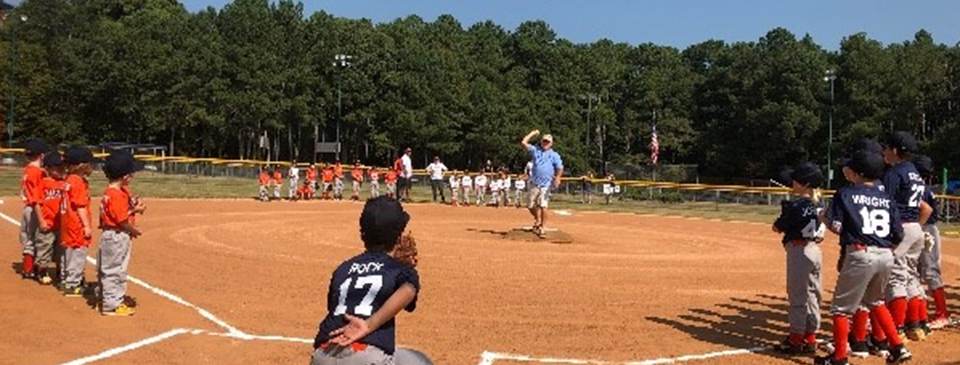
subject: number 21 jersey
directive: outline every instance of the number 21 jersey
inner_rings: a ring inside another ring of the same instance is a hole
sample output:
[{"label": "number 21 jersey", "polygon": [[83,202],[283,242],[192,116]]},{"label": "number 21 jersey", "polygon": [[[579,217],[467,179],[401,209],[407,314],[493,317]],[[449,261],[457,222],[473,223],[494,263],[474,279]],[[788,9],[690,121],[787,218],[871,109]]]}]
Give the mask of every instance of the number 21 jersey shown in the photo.
[{"label": "number 21 jersey", "polygon": [[[364,319],[369,317],[380,309],[390,296],[403,285],[409,283],[419,292],[420,286],[418,273],[415,269],[404,265],[385,253],[375,252],[365,252],[344,262],[335,270],[328,291],[327,304],[328,314],[320,324],[318,333],[314,342],[314,349],[330,340],[329,333],[348,324],[343,314],[350,314]],[[379,328],[359,341],[378,348],[389,354],[393,354],[395,349],[395,319],[391,319]],[[416,298],[404,309],[410,313],[415,310],[417,299]]]}]

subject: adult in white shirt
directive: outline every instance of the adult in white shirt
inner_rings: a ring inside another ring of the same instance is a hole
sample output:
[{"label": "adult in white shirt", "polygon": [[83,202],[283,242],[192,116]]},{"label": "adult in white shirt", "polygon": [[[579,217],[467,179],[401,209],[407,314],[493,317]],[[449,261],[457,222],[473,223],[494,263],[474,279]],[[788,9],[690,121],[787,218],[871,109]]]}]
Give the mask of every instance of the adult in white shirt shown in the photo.
[{"label": "adult in white shirt", "polygon": [[290,168],[288,172],[289,182],[288,196],[290,200],[294,200],[297,196],[297,191],[299,187],[299,169],[297,166],[297,161],[293,160],[291,163]]},{"label": "adult in white shirt", "polygon": [[436,202],[438,191],[440,195],[442,203],[445,203],[444,187],[443,180],[444,174],[448,169],[440,160],[439,156],[435,156],[432,163],[427,166],[426,170],[430,177],[431,181],[431,187],[433,195],[433,201]]},{"label": "adult in white shirt", "polygon": [[400,187],[400,199],[406,202],[410,202],[410,192],[412,185],[413,170],[411,157],[412,153],[412,148],[407,147],[404,154],[401,158],[402,164],[402,169],[400,179],[401,186]]}]

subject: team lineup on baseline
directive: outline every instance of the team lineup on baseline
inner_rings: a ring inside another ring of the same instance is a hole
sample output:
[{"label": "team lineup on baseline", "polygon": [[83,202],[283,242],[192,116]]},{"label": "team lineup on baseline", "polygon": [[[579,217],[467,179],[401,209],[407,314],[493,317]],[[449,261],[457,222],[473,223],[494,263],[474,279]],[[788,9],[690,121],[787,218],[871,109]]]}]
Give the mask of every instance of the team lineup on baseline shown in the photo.
[{"label": "team lineup on baseline", "polygon": [[[811,205],[795,206],[792,210],[785,207],[784,214],[775,226],[785,234],[785,246],[788,250],[788,277],[793,278],[791,247],[799,248],[803,257],[816,256],[806,251],[815,247],[821,238],[824,227],[840,234],[842,244],[847,250],[835,294],[847,301],[834,299],[834,330],[839,333],[843,330],[843,318],[852,317],[851,340],[845,341],[846,336],[834,336],[835,344],[832,355],[815,360],[821,363],[841,363],[846,360],[847,353],[857,357],[861,333],[872,331],[870,340],[863,336],[862,341],[882,347],[886,338],[888,362],[895,363],[910,358],[897,332],[902,326],[902,334],[915,341],[922,340],[926,329],[950,322],[945,303],[942,312],[938,295],[943,296],[943,286],[936,287],[930,278],[922,278],[927,284],[937,309],[932,317],[926,315],[926,303],[924,291],[919,288],[918,256],[912,263],[908,254],[898,257],[897,252],[908,241],[914,243],[920,236],[920,255],[927,253],[927,258],[939,249],[936,244],[923,251],[923,234],[911,234],[913,224],[928,226],[930,222],[923,215],[930,215],[929,203],[916,203],[917,213],[913,216],[909,210],[904,214],[897,210],[898,200],[892,195],[904,191],[925,194],[922,186],[910,171],[903,172],[904,179],[883,174],[884,156],[860,149],[851,154],[850,160],[843,162],[845,176],[852,184],[849,196],[843,189],[835,196],[842,204],[835,203],[828,208],[823,220],[828,224],[816,223],[809,227],[812,218],[819,221],[813,188],[818,186],[816,175],[798,165],[791,177],[796,195],[809,198]],[[399,276],[392,276],[394,271],[384,271],[379,284],[369,275],[374,267],[386,270],[389,257],[378,256],[373,260],[357,266],[355,262],[344,262],[347,271],[342,280],[331,280],[328,319],[337,318],[339,329],[322,325],[315,346],[320,354],[315,354],[314,362],[325,363],[322,355],[331,355],[329,350],[336,344],[338,360],[363,361],[367,355],[375,355],[378,348],[383,354],[380,360],[401,363],[415,363],[419,360],[405,360],[402,350],[393,355],[392,316],[404,308],[414,309],[420,281],[408,272]],[[136,216],[146,211],[143,203],[134,198],[127,188],[135,171],[142,167],[132,157],[117,153],[104,161],[104,170],[111,182],[101,206],[100,224],[105,234],[101,236],[99,276],[101,280],[101,311],[106,315],[128,315],[134,312],[133,305],[125,295],[125,282],[113,278],[125,277],[129,258],[130,239],[141,234],[135,224]],[[68,183],[75,174],[82,179],[87,168],[77,168],[90,158],[72,156],[69,149],[64,155],[68,170],[60,173],[57,157],[37,156],[35,162],[44,163],[47,175],[41,186],[45,186],[42,201],[39,205],[40,211],[57,212],[57,207],[72,204],[80,224],[67,223],[64,217],[58,228],[49,220],[37,223],[40,234],[49,233],[56,227],[65,232],[67,224],[80,229],[80,236],[87,240],[78,246],[89,245],[90,236],[83,231],[91,229],[90,217],[84,221],[83,214],[91,214],[83,202],[73,203],[71,193],[75,184],[57,189],[60,175],[65,175]],[[70,275],[59,273],[70,266],[68,254],[52,254],[61,258],[62,269],[51,272],[45,268],[51,262],[50,250],[49,238],[36,239],[40,247],[31,248],[33,255],[25,249],[24,268],[28,267],[28,256],[36,256],[37,260],[30,265],[39,269],[22,271],[29,279],[35,275],[41,283],[55,282],[59,277],[65,295],[77,286],[63,284]],[[366,245],[369,240],[389,247],[372,248],[374,244],[368,245],[367,252],[354,259],[360,259],[369,254],[394,252],[393,246],[400,238],[405,226],[401,219],[367,218],[384,226],[376,225],[365,227],[361,215],[361,237]],[[806,354],[810,351],[809,333],[817,330],[809,318],[812,314],[800,315],[807,323],[794,334],[794,290],[788,282],[791,306],[791,335],[778,349],[791,354]],[[896,167],[907,168],[914,148],[906,142],[887,139],[883,154],[900,157],[898,161],[889,156],[885,161],[893,166],[884,174],[898,173]],[[393,204],[389,197],[367,203],[372,207],[369,214],[389,214],[404,216],[403,208]],[[544,145],[553,143],[552,139],[542,138],[540,148],[527,144],[532,135],[524,139],[525,148],[534,156],[534,161],[547,161],[544,165],[556,174],[558,166],[544,158],[538,158],[537,154],[546,151]],[[536,220],[535,227],[542,227],[545,216],[538,216],[540,210],[531,205],[531,212]],[[888,290],[884,284],[890,278],[891,285],[903,285],[902,296],[890,295],[900,289]],[[531,202],[543,201],[539,208],[545,213],[547,193],[540,196],[532,194]],[[543,187],[547,191],[559,175],[548,174]],[[866,261],[876,264],[865,271],[854,270]],[[913,194],[907,193],[903,205],[909,209]],[[900,303],[904,303],[903,321],[898,323]],[[374,334],[378,331],[390,331],[390,336]],[[29,167],[26,175],[36,175],[36,170]],[[408,292],[403,283],[413,286],[412,294]],[[403,298],[405,293],[408,300],[392,300],[397,295]],[[898,222],[903,222],[904,232],[900,233]],[[24,226],[29,231],[30,225],[25,216]],[[116,247],[117,251],[105,250],[104,246]],[[815,300],[819,306],[819,286]],[[385,342],[378,342],[377,338],[390,338]],[[69,202],[63,203],[56,201],[58,197]],[[888,314],[884,315],[885,308],[890,308]],[[883,184],[872,184],[879,179]],[[809,271],[800,275],[810,276]],[[803,303],[810,303],[809,296]],[[789,220],[796,217],[798,223]],[[872,327],[867,323],[874,319]],[[904,284],[894,284],[899,280]],[[52,153],[47,156],[60,156]],[[120,237],[111,237],[115,233]]]}]

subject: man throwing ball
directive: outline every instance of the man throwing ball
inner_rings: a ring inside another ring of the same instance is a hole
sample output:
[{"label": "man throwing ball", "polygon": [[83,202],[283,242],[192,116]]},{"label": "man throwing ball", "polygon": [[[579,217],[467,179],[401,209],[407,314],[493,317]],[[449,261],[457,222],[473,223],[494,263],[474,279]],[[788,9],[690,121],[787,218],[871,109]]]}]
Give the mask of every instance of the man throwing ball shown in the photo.
[{"label": "man throwing ball", "polygon": [[521,143],[524,149],[531,155],[532,165],[530,180],[531,182],[528,207],[534,218],[533,232],[541,238],[545,238],[545,228],[546,212],[548,205],[550,189],[558,187],[563,170],[563,163],[560,155],[553,149],[553,137],[549,134],[543,135],[538,146],[531,145],[529,140],[541,134],[539,130],[534,130],[524,137]]}]

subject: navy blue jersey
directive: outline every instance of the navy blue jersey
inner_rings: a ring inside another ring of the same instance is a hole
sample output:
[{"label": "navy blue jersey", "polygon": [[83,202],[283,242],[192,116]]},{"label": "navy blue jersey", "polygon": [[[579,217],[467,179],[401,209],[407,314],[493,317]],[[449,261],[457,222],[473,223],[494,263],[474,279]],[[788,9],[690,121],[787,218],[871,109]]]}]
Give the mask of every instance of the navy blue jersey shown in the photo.
[{"label": "navy blue jersey", "polygon": [[903,228],[899,221],[899,214],[893,203],[887,194],[875,186],[859,185],[854,185],[842,188],[836,192],[826,216],[828,223],[832,225],[832,229],[840,232],[840,242],[842,246],[853,244],[890,248],[895,246],[894,236],[902,236]]},{"label": "navy blue jersey", "polygon": [[938,209],[937,202],[934,195],[932,191],[928,189],[924,192],[923,200],[931,207],[933,211],[926,224],[936,224],[938,221]]},{"label": "navy blue jersey", "polygon": [[[343,314],[349,314],[366,319],[380,309],[390,296],[404,284],[409,283],[419,292],[420,286],[418,273],[415,269],[404,265],[385,253],[366,252],[342,263],[334,272],[328,291],[328,313],[319,326],[319,331],[315,338],[314,349],[330,339],[329,333],[348,324]],[[379,328],[359,341],[378,348],[390,355],[395,352],[395,320],[391,319]],[[411,313],[416,307],[416,297],[405,310]]]},{"label": "navy blue jersey", "polygon": [[919,218],[919,207],[926,188],[925,184],[912,162],[908,161],[904,161],[896,165],[888,168],[883,175],[882,182],[885,191],[894,201],[903,223],[914,222],[918,222]]},{"label": "navy blue jersey", "polygon": [[818,242],[822,241],[824,233],[824,226],[819,220],[818,215],[820,207],[812,202],[809,198],[801,198],[793,201],[786,201],[782,202],[782,211],[780,217],[774,222],[774,226],[784,234],[782,243],[787,243],[794,240],[812,240]]}]

